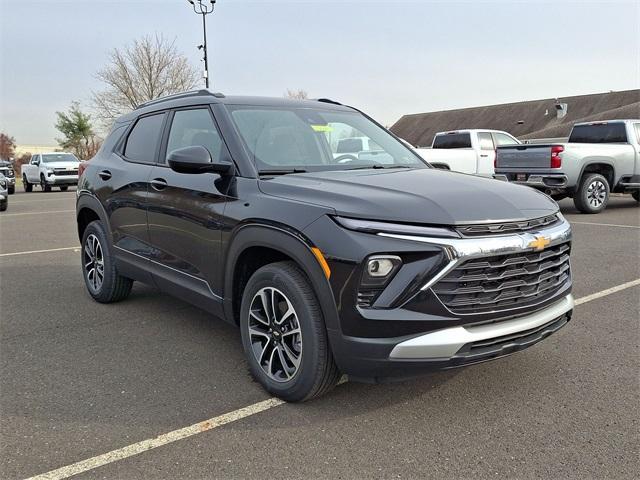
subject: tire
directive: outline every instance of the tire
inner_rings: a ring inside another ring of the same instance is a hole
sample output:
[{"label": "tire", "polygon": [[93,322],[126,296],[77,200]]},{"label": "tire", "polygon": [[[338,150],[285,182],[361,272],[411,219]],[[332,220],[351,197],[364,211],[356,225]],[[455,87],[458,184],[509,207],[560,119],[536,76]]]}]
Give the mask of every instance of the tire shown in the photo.
[{"label": "tire", "polygon": [[0,203],[0,211],[6,211],[8,207],[8,200],[6,200]]},{"label": "tire", "polygon": [[10,194],[10,195],[15,193],[15,186],[13,185],[8,187],[8,194]]},{"label": "tire", "polygon": [[580,212],[588,214],[597,214],[603,211],[606,207],[608,203],[610,191],[609,184],[605,177],[599,174],[586,174],[583,178],[577,190],[574,195],[574,205]]},{"label": "tire", "polygon": [[51,186],[48,184],[47,183],[43,175],[41,175],[40,179],[40,183],[41,187],[44,192],[50,192],[51,190]]},{"label": "tire", "polygon": [[[286,401],[293,402],[305,401],[323,395],[335,386],[340,376],[329,345],[325,324],[317,296],[305,275],[293,262],[279,262],[263,266],[251,276],[244,290],[242,299],[240,325],[243,347],[252,376],[270,393]],[[272,295],[278,308],[270,309]],[[276,322],[269,311],[276,311]],[[294,314],[285,315],[290,308]],[[269,310],[265,312],[264,299]]]},{"label": "tire", "polygon": [[636,190],[632,192],[632,196],[636,201],[640,203],[640,190]]},{"label": "tire", "polygon": [[23,187],[25,192],[27,193],[32,192],[33,188],[33,184],[29,183],[25,175],[23,175]]},{"label": "tire", "polygon": [[68,191],[68,188],[70,187],[66,186],[60,186],[59,189],[60,187],[60,191],[64,192]]},{"label": "tire", "polygon": [[[95,301],[102,303],[113,303],[126,299],[131,292],[133,280],[119,275],[108,241],[103,225],[100,221],[93,221],[86,228],[83,235],[81,253],[81,264],[84,281],[88,292]],[[100,268],[102,268],[102,277],[100,280]]]}]

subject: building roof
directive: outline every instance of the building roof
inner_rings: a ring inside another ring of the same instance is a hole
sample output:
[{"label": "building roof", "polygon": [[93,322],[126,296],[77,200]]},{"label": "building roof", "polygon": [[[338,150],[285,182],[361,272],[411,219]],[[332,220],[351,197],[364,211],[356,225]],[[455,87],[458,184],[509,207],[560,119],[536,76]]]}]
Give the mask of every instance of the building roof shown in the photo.
[{"label": "building roof", "polygon": [[[620,118],[640,118],[640,89],[632,90],[528,101],[434,112],[405,115],[392,126],[391,130],[400,137],[417,146],[430,146],[436,132],[475,128],[504,130],[521,139],[567,137],[574,123],[589,121],[608,120]],[[567,103],[567,114],[562,118],[556,118],[556,103]]]}]

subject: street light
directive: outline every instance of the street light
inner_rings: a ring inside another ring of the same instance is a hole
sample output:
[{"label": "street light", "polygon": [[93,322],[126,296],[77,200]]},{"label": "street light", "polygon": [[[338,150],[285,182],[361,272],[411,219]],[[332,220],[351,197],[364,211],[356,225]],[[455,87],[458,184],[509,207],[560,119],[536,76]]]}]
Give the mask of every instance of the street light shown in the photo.
[{"label": "street light", "polygon": [[[204,75],[206,88],[209,88],[208,58],[207,51],[207,44],[206,25],[205,16],[213,12],[215,6],[216,0],[211,0],[207,2],[204,0],[187,0],[191,5],[196,14],[202,15],[203,35],[204,40],[203,45],[199,45],[198,49],[204,52],[203,58],[204,62]],[[206,4],[210,3],[210,6]]]}]

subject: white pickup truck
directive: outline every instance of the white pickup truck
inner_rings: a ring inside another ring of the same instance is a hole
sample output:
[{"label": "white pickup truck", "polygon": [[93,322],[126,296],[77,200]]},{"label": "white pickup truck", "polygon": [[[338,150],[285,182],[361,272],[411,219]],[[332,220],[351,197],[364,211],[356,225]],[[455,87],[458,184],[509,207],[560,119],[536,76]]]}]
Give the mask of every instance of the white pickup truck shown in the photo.
[{"label": "white pickup truck", "polygon": [[417,152],[426,160],[435,167],[465,173],[491,177],[494,173],[495,150],[497,146],[518,145],[522,143],[511,135],[503,131],[470,129],[444,132],[440,132],[435,135],[431,148],[416,148]]},{"label": "white pickup truck", "polygon": [[572,197],[576,208],[583,213],[594,214],[599,213],[605,209],[611,192],[632,194],[635,200],[640,202],[640,119],[626,119],[574,124],[568,143],[534,144],[498,148],[497,153],[495,178],[530,186],[543,191],[557,200],[567,197]]},{"label": "white pickup truck", "polygon": [[61,191],[66,191],[70,185],[77,185],[78,181],[78,170],[80,162],[73,154],[61,152],[52,152],[33,155],[29,163],[21,166],[21,174],[25,192],[31,192],[34,185],[40,185],[43,191],[49,192],[53,186],[59,187]]}]

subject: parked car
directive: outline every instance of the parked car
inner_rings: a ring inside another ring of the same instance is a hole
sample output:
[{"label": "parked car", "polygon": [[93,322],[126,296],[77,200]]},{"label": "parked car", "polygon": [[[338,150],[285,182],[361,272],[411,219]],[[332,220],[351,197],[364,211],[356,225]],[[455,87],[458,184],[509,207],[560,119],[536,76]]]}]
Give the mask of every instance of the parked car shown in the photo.
[{"label": "parked car", "polygon": [[15,191],[15,173],[11,161],[4,160],[0,160],[0,173],[4,175],[7,184],[7,188],[8,194],[13,194]]},{"label": "parked car", "polygon": [[6,211],[8,207],[8,188],[9,184],[8,180],[4,175],[4,174],[0,172],[0,211]]},{"label": "parked car", "polygon": [[[83,276],[89,295],[102,304],[122,300],[129,295],[134,281],[150,283],[239,327],[245,354],[252,375],[271,393],[289,401],[304,401],[327,392],[344,372],[353,380],[374,381],[483,362],[522,350],[560,329],[570,320],[574,303],[569,258],[572,231],[553,200],[535,190],[494,180],[433,169],[384,128],[357,110],[329,101],[227,97],[204,90],[148,102],[117,120],[98,155],[83,165],[77,196],[77,220]],[[381,148],[384,163],[359,157],[340,163],[328,139],[333,130],[357,129]]]},{"label": "parked car", "polygon": [[59,187],[61,191],[66,191],[70,185],[77,185],[78,181],[78,170],[80,162],[73,154],[61,152],[52,152],[33,155],[29,163],[21,166],[21,175],[25,192],[31,192],[34,185],[40,185],[43,191],[50,192],[52,187]]},{"label": "parked car", "polygon": [[614,120],[602,122],[579,123],[574,126],[567,143],[535,144],[506,147],[498,147],[497,153],[495,178],[534,187],[545,192],[558,200],[565,197],[572,197],[576,208],[584,213],[593,214],[599,213],[605,209],[611,192],[631,193],[636,201],[640,202],[640,120]]},{"label": "parked car", "polygon": [[503,131],[475,129],[471,130],[460,130],[436,133],[431,148],[417,148],[418,153],[431,164],[437,168],[443,168],[464,173],[491,177],[494,173],[495,150],[497,146],[506,145],[519,145],[520,141],[508,133]]}]

